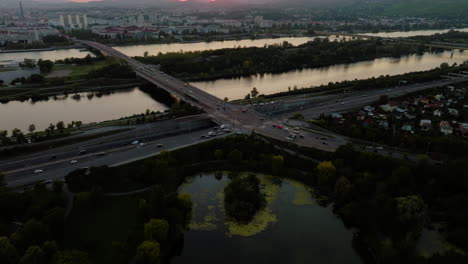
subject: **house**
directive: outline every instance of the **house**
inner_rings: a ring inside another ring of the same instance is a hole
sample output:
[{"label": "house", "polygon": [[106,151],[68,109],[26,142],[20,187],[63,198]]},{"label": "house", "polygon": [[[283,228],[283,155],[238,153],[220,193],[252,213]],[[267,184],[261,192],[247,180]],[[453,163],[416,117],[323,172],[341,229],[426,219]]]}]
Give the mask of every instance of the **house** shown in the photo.
[{"label": "house", "polygon": [[449,122],[445,121],[441,121],[439,125],[441,130],[441,134],[442,133],[445,135],[449,135],[453,133],[453,129],[450,125]]},{"label": "house", "polygon": [[402,126],[401,129],[401,130],[411,132],[412,130],[412,126],[408,124],[406,124]]},{"label": "house", "polygon": [[449,108],[447,109],[450,115],[454,116],[458,116],[459,113],[457,112],[459,111],[453,108]]},{"label": "house", "polygon": [[420,103],[424,104],[428,104],[429,103],[429,99],[427,98],[421,98],[420,101]]},{"label": "house", "polygon": [[442,111],[438,110],[435,110],[433,114],[435,116],[441,117],[442,115]]},{"label": "house", "polygon": [[386,104],[384,105],[380,105],[379,108],[383,110],[385,112],[392,112],[396,107],[389,105],[391,104]]},{"label": "house", "polygon": [[463,135],[467,135],[468,133],[468,123],[460,123],[459,125],[460,131],[461,131]]},{"label": "house", "polygon": [[430,120],[422,120],[421,119],[420,124],[421,129],[426,130],[431,129],[432,127],[432,121]]},{"label": "house", "polygon": [[375,108],[371,106],[365,106],[363,109],[368,112],[371,112],[375,110]]}]

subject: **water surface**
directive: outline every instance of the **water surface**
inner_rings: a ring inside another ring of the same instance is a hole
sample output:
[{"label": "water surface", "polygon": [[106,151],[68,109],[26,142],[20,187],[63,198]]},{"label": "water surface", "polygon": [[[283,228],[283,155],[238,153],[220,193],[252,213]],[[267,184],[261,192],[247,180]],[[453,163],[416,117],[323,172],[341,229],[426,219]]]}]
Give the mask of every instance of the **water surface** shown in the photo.
[{"label": "water surface", "polygon": [[422,55],[412,55],[399,58],[382,58],[354,63],[346,64],[341,64],[325,67],[307,69],[295,70],[283,73],[275,74],[254,75],[240,78],[222,79],[212,81],[192,82],[192,84],[220,98],[228,97],[231,100],[243,98],[248,93],[255,87],[262,94],[270,94],[289,90],[288,87],[292,89],[296,86],[299,88],[305,87],[325,85],[331,82],[338,82],[346,80],[363,79],[378,77],[382,75],[396,75],[411,72],[430,70],[440,66],[444,62],[451,64],[455,63],[460,64],[468,59],[468,52],[463,53],[458,51],[451,52],[446,51],[441,53],[431,53],[427,52]]},{"label": "water surface", "polygon": [[30,100],[22,102],[18,101],[12,101],[5,104],[0,104],[0,130],[6,130],[10,131],[14,128],[18,128],[26,133],[30,124],[35,124],[37,131],[41,131],[48,127],[50,123],[56,123],[59,121],[64,121],[66,125],[72,121],[81,121],[86,124],[87,123],[105,121],[143,113],[148,109],[152,111],[165,111],[168,107],[154,100],[147,94],[136,88],[116,91],[108,95],[105,94],[101,96],[99,92],[79,93],[74,98],[73,94],[66,96],[49,97],[49,100],[34,102]]},{"label": "water surface", "polygon": [[196,177],[180,188],[180,192],[185,192],[191,194],[193,203],[193,218],[191,224],[192,230],[185,232],[184,239],[184,247],[180,256],[174,258],[172,263],[243,263],[247,264],[268,263],[288,264],[293,263],[338,264],[345,263],[349,264],[362,263],[359,257],[352,248],[352,231],[345,228],[343,224],[332,212],[330,207],[324,208],[318,205],[312,195],[310,189],[298,182],[259,175],[267,196],[268,206],[258,213],[262,216],[255,220],[255,226],[236,226],[225,219],[223,205],[223,190],[229,180],[225,175],[218,181],[213,174],[204,174],[200,177]]}]

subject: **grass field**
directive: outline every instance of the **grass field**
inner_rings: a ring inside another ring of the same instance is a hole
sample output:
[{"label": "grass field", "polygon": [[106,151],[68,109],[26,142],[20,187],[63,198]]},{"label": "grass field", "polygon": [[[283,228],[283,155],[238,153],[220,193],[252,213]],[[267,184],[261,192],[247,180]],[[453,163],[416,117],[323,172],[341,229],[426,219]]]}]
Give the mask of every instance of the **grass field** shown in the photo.
[{"label": "grass field", "polygon": [[99,69],[109,64],[109,62],[105,61],[99,61],[91,65],[55,65],[54,67],[54,71],[63,70],[67,70],[71,72],[69,76],[78,76],[87,74],[92,71],[95,70]]},{"label": "grass field", "polygon": [[138,203],[142,195],[129,195],[131,196],[113,197],[103,197],[101,202],[92,201],[87,205],[82,205],[76,203],[66,223],[65,241],[68,246],[88,251],[94,263],[98,263],[102,264],[109,263],[120,263],[124,260],[120,259],[121,250],[117,250],[113,244],[118,243],[125,243],[129,237],[135,236],[132,234],[143,234],[143,220],[138,210]]},{"label": "grass field", "polygon": [[15,68],[8,68],[0,67],[0,72],[5,72],[18,70]]}]

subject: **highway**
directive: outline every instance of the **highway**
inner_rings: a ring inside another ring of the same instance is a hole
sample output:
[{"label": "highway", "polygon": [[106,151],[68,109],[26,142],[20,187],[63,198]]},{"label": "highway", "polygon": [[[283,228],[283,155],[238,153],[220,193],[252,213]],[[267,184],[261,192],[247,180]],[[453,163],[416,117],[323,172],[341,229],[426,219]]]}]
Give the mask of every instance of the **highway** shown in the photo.
[{"label": "highway", "polygon": [[[159,122],[133,127],[127,131],[97,139],[83,142],[34,154],[17,157],[0,162],[0,169],[5,175],[9,186],[21,186],[43,180],[60,179],[76,168],[107,165],[114,166],[158,154],[162,150],[170,150],[199,143],[208,139],[200,137],[213,130],[213,123],[205,126],[193,125],[189,122],[200,122],[200,120],[213,120],[218,124],[228,125],[233,132],[248,134],[252,131],[275,139],[291,141],[298,145],[330,151],[334,151],[340,146],[349,142],[347,138],[325,131],[319,131],[307,129],[302,125],[289,122],[289,118],[292,112],[301,112],[307,118],[315,117],[323,113],[328,114],[358,108],[377,100],[382,95],[397,96],[425,89],[453,84],[468,81],[468,78],[459,77],[449,80],[384,89],[371,90],[346,94],[338,94],[304,98],[296,95],[285,100],[281,103],[258,108],[227,103],[216,97],[160,71],[153,66],[143,64],[107,46],[92,41],[77,41],[101,51],[104,55],[113,56],[126,61],[135,70],[138,75],[175,96],[205,111],[207,114]],[[145,142],[143,146],[130,144],[136,140]],[[289,104],[294,107],[284,109]],[[33,173],[40,169],[41,173]],[[72,159],[77,163],[71,164]],[[86,153],[79,152],[86,149]]]}]

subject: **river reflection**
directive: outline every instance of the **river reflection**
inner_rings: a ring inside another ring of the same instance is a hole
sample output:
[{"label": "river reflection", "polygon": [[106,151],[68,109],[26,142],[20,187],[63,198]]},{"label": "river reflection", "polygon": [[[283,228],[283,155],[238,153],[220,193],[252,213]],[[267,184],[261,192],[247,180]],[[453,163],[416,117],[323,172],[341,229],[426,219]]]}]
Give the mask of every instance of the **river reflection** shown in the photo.
[{"label": "river reflection", "polygon": [[193,203],[193,215],[191,224],[192,230],[184,233],[184,247],[180,256],[174,258],[172,263],[289,263],[325,263],[329,264],[348,263],[362,263],[359,257],[352,248],[352,231],[345,228],[343,224],[333,213],[331,207],[325,208],[318,205],[307,187],[295,181],[259,175],[268,203],[265,209],[259,212],[261,216],[256,218],[253,225],[241,226],[226,222],[224,215],[223,198],[223,189],[229,181],[226,175],[216,178],[214,174],[205,174],[191,180],[180,188],[181,193],[185,192],[191,195]]},{"label": "river reflection", "polygon": [[244,98],[245,95],[251,91],[253,87],[257,88],[261,94],[270,94],[285,91],[290,87],[292,90],[295,86],[299,88],[324,85],[330,82],[337,82],[346,80],[363,79],[385,75],[396,75],[411,72],[429,70],[438,67],[442,63],[447,62],[450,64],[456,63],[460,64],[468,59],[468,52],[463,52],[455,51],[453,54],[449,51],[438,53],[425,53],[422,55],[415,55],[405,56],[401,58],[381,58],[373,60],[347,64],[342,64],[312,69],[296,70],[284,73],[274,74],[255,75],[247,77],[231,79],[222,79],[213,81],[195,82],[190,83],[220,98],[228,97],[231,100]]},{"label": "river reflection", "polygon": [[152,111],[163,111],[169,108],[165,105],[154,100],[147,94],[136,88],[116,91],[109,94],[103,94],[99,92],[79,93],[75,95],[51,97],[47,100],[34,102],[30,100],[22,102],[18,101],[12,101],[5,104],[0,104],[0,130],[10,130],[17,127],[26,133],[30,124],[35,124],[37,132],[43,130],[51,123],[62,121],[66,124],[72,121],[81,121],[85,123],[97,122],[115,119],[136,114],[144,113],[148,109]]}]

